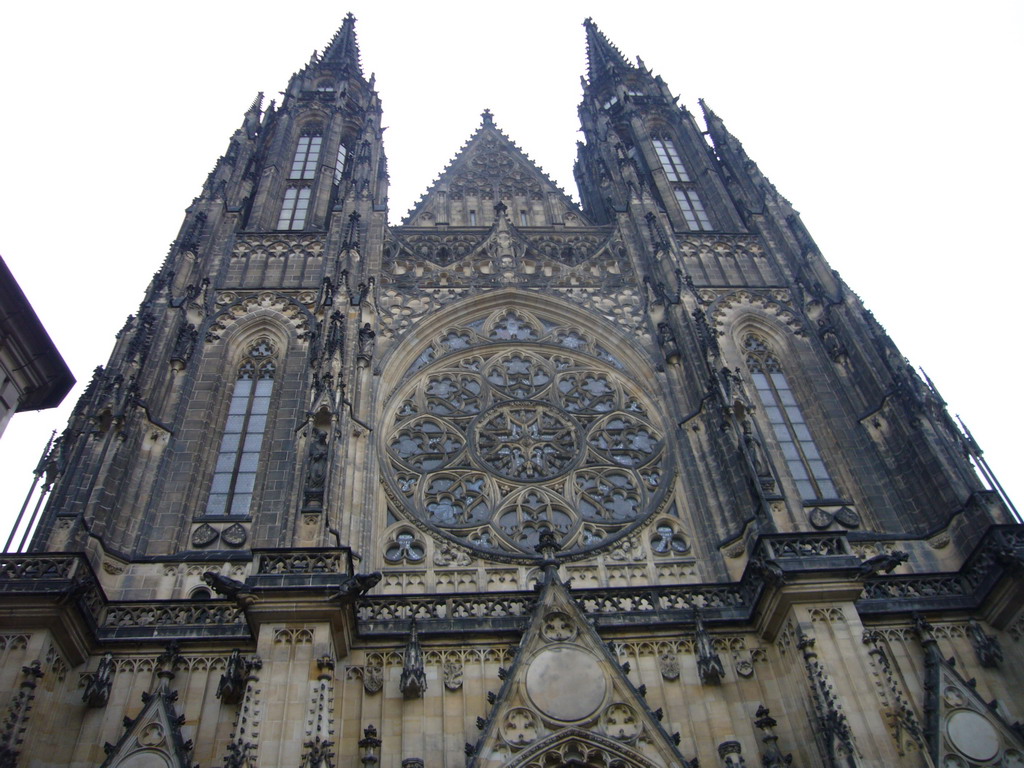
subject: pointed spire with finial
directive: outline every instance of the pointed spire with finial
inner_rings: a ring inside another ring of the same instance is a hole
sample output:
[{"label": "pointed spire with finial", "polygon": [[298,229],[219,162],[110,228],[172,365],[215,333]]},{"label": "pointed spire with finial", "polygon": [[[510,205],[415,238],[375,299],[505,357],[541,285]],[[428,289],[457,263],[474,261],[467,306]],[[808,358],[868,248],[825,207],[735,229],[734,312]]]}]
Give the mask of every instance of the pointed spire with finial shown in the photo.
[{"label": "pointed spire with finial", "polygon": [[704,118],[709,133],[716,146],[720,146],[726,142],[733,141],[737,141],[735,139],[725,126],[722,120],[707,104],[704,99],[698,99]]},{"label": "pointed spire with finial", "polygon": [[358,44],[355,32],[355,16],[350,12],[346,16],[342,24],[320,58],[322,64],[347,65],[361,75],[362,73],[360,61]]},{"label": "pointed spire with finial", "polygon": [[588,76],[591,82],[603,76],[611,69],[625,70],[634,68],[627,61],[617,47],[613,45],[589,16],[584,22],[587,38]]},{"label": "pointed spire with finial", "polygon": [[[766,194],[787,205],[788,204],[746,152],[742,144],[726,127],[723,120],[711,109],[703,99],[699,99],[707,130],[717,153],[732,170],[737,182],[742,186],[747,196],[742,202],[750,212],[761,209],[763,199]],[[730,193],[735,197],[738,193],[730,188]]]},{"label": "pointed spire with finial", "polygon": [[424,665],[423,652],[419,640],[416,620],[414,616],[410,621],[410,632],[409,639],[405,648],[399,687],[405,699],[422,698],[427,686]]},{"label": "pointed spire with finial", "polygon": [[264,94],[261,90],[254,99],[248,109],[248,113],[257,113],[257,114],[261,111]]},{"label": "pointed spire with finial", "polygon": [[259,128],[264,94],[261,90],[255,98],[244,115],[243,124],[242,128],[250,139],[255,138]]}]

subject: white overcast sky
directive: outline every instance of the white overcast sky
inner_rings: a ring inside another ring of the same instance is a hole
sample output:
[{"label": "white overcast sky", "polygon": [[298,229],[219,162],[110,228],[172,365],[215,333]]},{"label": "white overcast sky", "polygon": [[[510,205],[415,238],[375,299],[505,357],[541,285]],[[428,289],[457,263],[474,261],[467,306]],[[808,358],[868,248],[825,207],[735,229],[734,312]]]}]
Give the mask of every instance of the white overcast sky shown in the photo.
[{"label": "white overcast sky", "polygon": [[0,440],[0,531],[6,530],[31,482],[31,470],[51,429],[60,430],[94,366],[105,363],[116,331],[137,307],[148,279],[160,264],[189,204],[258,90],[273,99],[314,50],[323,48],[349,9],[355,14],[364,70],[378,75],[391,177],[391,219],[396,223],[475,129],[486,106],[504,131],[576,199],[572,172],[585,53],[582,20],[590,14],[630,60],[639,54],[693,112],[703,96],[785,196],[795,205],[829,262],[873,310],[911,362],[924,368],[974,433],[1004,486],[1024,506],[1020,357],[1008,343],[1017,333],[1022,237],[1014,232],[1024,202],[1021,77],[1024,71],[1024,4],[1017,2],[574,2],[339,2],[191,0],[166,2],[9,2],[0,15],[0,251],[80,382],[60,409],[16,416]]}]

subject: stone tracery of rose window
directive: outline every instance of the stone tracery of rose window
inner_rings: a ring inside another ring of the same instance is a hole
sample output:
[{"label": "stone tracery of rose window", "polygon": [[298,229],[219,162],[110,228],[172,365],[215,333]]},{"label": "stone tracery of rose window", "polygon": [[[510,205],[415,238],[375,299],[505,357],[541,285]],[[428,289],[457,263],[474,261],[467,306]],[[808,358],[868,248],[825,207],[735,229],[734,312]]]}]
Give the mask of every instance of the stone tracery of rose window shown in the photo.
[{"label": "stone tracery of rose window", "polygon": [[522,310],[500,310],[486,317],[445,329],[412,365],[388,404],[384,437],[385,479],[392,498],[408,518],[482,553],[519,559],[539,557],[535,549],[541,532],[552,531],[566,553],[581,553],[607,545],[640,525],[664,504],[672,472],[661,419],[636,385],[627,378],[623,364],[589,333]]}]

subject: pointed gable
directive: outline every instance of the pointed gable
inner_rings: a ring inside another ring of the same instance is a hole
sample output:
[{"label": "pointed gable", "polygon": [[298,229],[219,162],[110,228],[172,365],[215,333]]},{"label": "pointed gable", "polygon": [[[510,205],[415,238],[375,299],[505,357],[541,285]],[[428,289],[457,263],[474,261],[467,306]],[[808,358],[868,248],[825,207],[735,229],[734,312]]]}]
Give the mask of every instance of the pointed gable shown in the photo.
[{"label": "pointed gable", "polygon": [[694,765],[696,761],[686,761],[660,723],[660,713],[651,712],[644,697],[645,692],[632,684],[623,668],[558,579],[555,567],[549,564],[531,623],[520,644],[512,667],[503,675],[504,683],[487,718],[477,720],[482,732],[476,745],[467,744],[468,768],[490,768],[561,764],[570,762],[570,755],[580,755],[579,761],[591,764],[662,768]]},{"label": "pointed gable", "polygon": [[404,219],[402,224],[414,226],[432,226],[436,224],[469,227],[490,225],[494,219],[494,208],[500,203],[505,205],[513,222],[521,226],[577,225],[589,223],[578,206],[495,125],[489,111],[484,111],[480,126],[453,160]]},{"label": "pointed gable", "polygon": [[189,758],[192,747],[192,740],[186,740],[181,731],[183,718],[177,714],[174,704],[178,693],[160,685],[156,693],[143,693],[144,708],[135,719],[125,718],[126,731],[115,745],[106,745],[108,756],[100,768],[149,768],[159,766],[170,768],[193,768]]},{"label": "pointed gable", "polygon": [[955,659],[943,659],[929,623],[920,617],[915,617],[915,626],[925,651],[925,737],[935,765],[948,766],[982,765],[989,766],[1013,766],[1024,765],[1024,740],[1018,727],[1011,726],[1000,716],[997,701],[986,702],[978,692],[975,680],[965,680],[955,668]]}]

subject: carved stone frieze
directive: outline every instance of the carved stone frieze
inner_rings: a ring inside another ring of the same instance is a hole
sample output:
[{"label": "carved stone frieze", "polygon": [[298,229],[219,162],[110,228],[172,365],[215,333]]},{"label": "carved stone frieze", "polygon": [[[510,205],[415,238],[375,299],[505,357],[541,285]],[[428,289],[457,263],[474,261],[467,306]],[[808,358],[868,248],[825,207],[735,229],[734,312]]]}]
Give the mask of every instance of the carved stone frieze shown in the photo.
[{"label": "carved stone frieze", "polygon": [[0,580],[27,580],[51,578],[56,579],[66,579],[71,577],[76,565],[80,562],[78,557],[71,555],[63,556],[59,555],[47,556],[6,557],[0,560]]},{"label": "carved stone frieze", "polygon": [[322,550],[313,551],[291,550],[283,551],[268,551],[260,552],[257,567],[257,574],[308,574],[312,573],[337,574],[345,572],[346,563],[344,554],[338,551]]},{"label": "carved stone frieze", "polygon": [[[649,623],[664,612],[703,610],[708,612],[752,609],[758,590],[756,585],[735,584],[731,585],[685,585],[673,587],[622,589],[596,589],[578,593],[576,599],[582,610],[592,616],[633,615]],[[533,593],[499,593],[495,594],[377,597],[361,600],[356,607],[360,622],[378,624],[388,622],[406,622],[414,616],[421,622],[433,619],[463,618],[498,619],[514,619],[527,616],[533,605]]]},{"label": "carved stone frieze", "polygon": [[188,602],[182,601],[164,605],[149,603],[111,605],[107,610],[102,627],[109,628],[190,625],[242,625],[245,621],[241,610],[234,604],[222,604],[214,602]]},{"label": "carved stone frieze", "polygon": [[0,651],[15,650],[25,650],[31,635],[19,634],[5,634],[0,636]]},{"label": "carved stone frieze", "polygon": [[324,249],[323,237],[318,235],[304,234],[271,233],[256,235],[241,235],[237,237],[231,255],[232,259],[258,257],[283,258],[287,256],[309,258],[317,258],[322,257]]},{"label": "carved stone frieze", "polygon": [[642,294],[637,287],[630,285],[610,285],[600,288],[568,286],[552,287],[553,292],[585,308],[596,312],[606,319],[633,333],[639,330],[646,336],[646,330],[641,330],[643,321]]},{"label": "carved stone frieze", "polygon": [[444,287],[420,289],[412,288],[397,288],[382,286],[378,298],[378,304],[381,315],[382,333],[386,337],[400,336],[421,318],[454,301],[467,295],[470,289],[463,287]]},{"label": "carved stone frieze", "polygon": [[763,259],[768,255],[766,249],[760,238],[756,235],[726,235],[682,234],[676,233],[676,238],[680,254],[687,259],[727,258],[736,259],[742,258]]},{"label": "carved stone frieze", "polygon": [[774,315],[791,329],[795,335],[802,336],[806,335],[806,329],[799,309],[793,305],[791,296],[788,290],[780,289],[746,289],[738,290],[702,289],[700,293],[701,300],[708,304],[707,313],[718,332],[722,333],[727,324],[727,315],[745,306],[754,307]]},{"label": "carved stone frieze", "polygon": [[[548,230],[539,232],[518,230],[499,241],[504,247],[494,247],[494,234],[484,235],[456,231],[447,233],[409,228],[397,228],[390,231],[392,239],[388,255],[391,276],[398,277],[421,271],[428,265],[435,267],[451,267],[455,277],[488,276],[496,274],[501,267],[512,268],[516,274],[541,278],[565,278],[570,275],[577,278],[581,275],[620,274],[623,268],[607,249],[609,245],[609,231],[604,229],[561,231]],[[592,260],[598,261],[599,272],[591,269],[577,273],[566,269],[576,267]],[[600,263],[602,257],[608,261]]]},{"label": "carved stone frieze", "polygon": [[438,266],[447,266],[472,254],[481,246],[485,239],[484,234],[462,232],[440,233],[433,229],[398,228],[391,230],[392,240],[388,243],[390,247],[389,256],[392,263],[407,259],[429,262]]},{"label": "carved stone frieze", "polygon": [[260,309],[270,309],[278,312],[288,319],[300,338],[306,338],[315,323],[311,310],[316,299],[316,294],[312,291],[303,291],[296,295],[285,294],[271,291],[239,291],[222,291],[216,296],[217,311],[210,319],[206,328],[206,339],[208,343],[219,340],[228,327],[244,316]]}]

